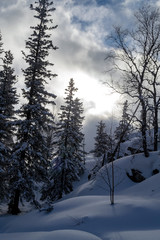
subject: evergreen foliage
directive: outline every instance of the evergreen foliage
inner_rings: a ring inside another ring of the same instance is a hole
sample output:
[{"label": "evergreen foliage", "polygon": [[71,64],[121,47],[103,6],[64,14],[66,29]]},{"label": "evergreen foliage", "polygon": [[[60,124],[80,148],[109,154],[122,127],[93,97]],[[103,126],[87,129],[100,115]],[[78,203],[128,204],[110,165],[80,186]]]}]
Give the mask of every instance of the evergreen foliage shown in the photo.
[{"label": "evergreen foliage", "polygon": [[[14,69],[12,68],[13,56],[11,52],[7,51],[3,54],[5,54],[4,58],[2,58],[2,69],[0,72],[0,183],[1,181],[0,188],[0,199],[4,199],[4,198],[8,197],[8,190],[7,188],[8,184],[7,184],[9,176],[8,177],[9,172],[11,152],[13,147],[13,139],[15,131],[15,106],[18,102],[18,97],[16,93],[16,90],[14,86],[16,82],[16,77],[14,73]],[[0,52],[2,53],[3,51],[2,49]]]},{"label": "evergreen foliage", "polygon": [[119,126],[116,128],[115,133],[115,139],[118,140],[119,140],[122,134],[123,134],[122,142],[123,142],[129,139],[129,135],[131,131],[132,127],[130,123],[130,117],[128,113],[127,114],[128,108],[128,101],[126,100],[123,105],[122,116],[121,121],[120,119]]},{"label": "evergreen foliage", "polygon": [[102,120],[98,123],[97,127],[95,140],[95,144],[94,144],[95,146],[93,152],[94,152],[94,156],[96,157],[100,157],[104,155],[108,150],[107,142],[108,138],[106,131],[106,125]]},{"label": "evergreen foliage", "polygon": [[48,125],[44,131],[43,135],[45,139],[46,149],[46,158],[50,161],[52,161],[54,156],[55,148],[56,135],[55,132],[56,129],[55,124],[51,124],[53,125]]},{"label": "evergreen foliage", "polygon": [[52,2],[48,0],[40,0],[35,2],[35,6],[31,5],[30,9],[36,11],[34,16],[38,21],[37,25],[31,28],[33,32],[26,42],[26,49],[30,52],[27,54],[23,52],[24,58],[29,67],[23,70],[26,88],[23,91],[23,96],[26,102],[20,109],[20,115],[21,119],[17,135],[17,142],[12,157],[13,162],[12,165],[10,187],[11,199],[9,205],[9,212],[16,215],[19,211],[18,205],[20,197],[34,203],[39,207],[39,205],[35,198],[34,190],[37,190],[37,182],[42,182],[47,176],[47,172],[50,162],[47,158],[46,150],[46,142],[43,133],[49,124],[53,124],[53,117],[48,108],[48,104],[55,104],[54,101],[55,95],[46,91],[45,86],[48,80],[50,80],[56,76],[47,68],[53,65],[47,58],[50,50],[57,49],[52,44],[50,31],[57,27],[49,25],[52,24],[51,14],[55,9]]},{"label": "evergreen foliage", "polygon": [[2,36],[1,31],[0,33],[0,58],[1,62],[3,58],[2,59],[2,55],[4,51],[3,47]]},{"label": "evergreen foliage", "polygon": [[82,104],[78,98],[74,99],[75,92],[78,90],[75,88],[75,84],[73,79],[71,79],[68,87],[65,92],[66,96],[64,99],[66,104],[60,107],[61,112],[59,115],[59,122],[57,128],[57,139],[58,137],[57,145],[57,150],[53,164],[50,174],[50,178],[47,186],[44,187],[42,194],[42,199],[48,198],[51,201],[62,198],[63,194],[67,194],[73,190],[73,181],[79,180],[79,176],[83,173],[84,167],[83,163],[84,159],[83,160],[84,155],[82,145],[83,147],[83,142],[84,136],[82,132],[82,122],[84,118],[82,115],[83,113],[83,109]]},{"label": "evergreen foliage", "polygon": [[123,103],[122,116],[122,117],[117,128],[116,129],[114,133],[115,135],[115,140],[117,144],[118,148],[117,146],[117,152],[114,154],[118,155],[116,157],[118,158],[122,155],[120,154],[121,150],[121,143],[125,142],[125,141],[129,140],[129,138],[130,134],[133,129],[131,125],[131,119],[128,113],[128,102],[127,100]]},{"label": "evergreen foliage", "polygon": [[[2,89],[3,83],[2,75],[2,71],[1,69],[0,76],[0,183],[1,181],[0,188],[0,200],[4,199],[5,193],[5,182],[6,164],[6,159],[7,155],[6,153],[4,141],[5,141],[5,134],[6,122],[5,116],[3,115],[4,103],[2,95],[2,93],[3,87]],[[0,34],[0,60],[2,60],[3,47],[2,38],[1,32]]]}]

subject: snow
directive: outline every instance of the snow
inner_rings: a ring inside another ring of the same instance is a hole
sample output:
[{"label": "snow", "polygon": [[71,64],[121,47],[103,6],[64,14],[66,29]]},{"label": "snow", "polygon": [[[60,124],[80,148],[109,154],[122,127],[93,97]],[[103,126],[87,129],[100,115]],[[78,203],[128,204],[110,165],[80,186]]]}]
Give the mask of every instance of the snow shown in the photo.
[{"label": "snow", "polygon": [[[89,155],[86,164],[87,169],[80,181],[74,184],[74,191],[70,194],[66,195],[62,200],[54,204],[54,210],[48,213],[35,210],[28,212],[24,212],[17,216],[11,216],[4,213],[0,215],[0,240],[48,240],[104,240],[160,240],[160,230],[160,172],[152,177],[152,172],[155,168],[160,170],[160,156],[159,152],[152,152],[149,158],[145,158],[142,153],[132,156],[119,159],[114,163],[117,183],[120,182],[115,190],[115,205],[110,205],[108,188],[101,174],[89,182],[87,177],[90,168],[92,168],[95,160]],[[140,183],[134,183],[127,177],[126,172],[131,173],[132,168],[140,170],[146,179]],[[106,171],[105,167],[100,171],[104,174]]]},{"label": "snow", "polygon": [[2,234],[2,239],[15,240],[21,239],[26,240],[30,239],[33,240],[51,240],[55,239],[60,240],[81,240],[99,240],[101,239],[97,237],[92,234],[83,231],[73,230],[56,230],[58,231],[48,232],[42,232],[34,233],[36,232],[30,233],[25,233],[27,232],[22,233],[6,234]]}]

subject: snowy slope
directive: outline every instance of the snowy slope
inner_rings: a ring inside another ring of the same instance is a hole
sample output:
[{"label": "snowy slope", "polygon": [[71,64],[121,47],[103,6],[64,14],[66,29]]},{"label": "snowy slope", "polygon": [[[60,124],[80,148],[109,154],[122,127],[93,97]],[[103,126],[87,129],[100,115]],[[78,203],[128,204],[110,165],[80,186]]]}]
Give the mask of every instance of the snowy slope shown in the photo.
[{"label": "snowy slope", "polygon": [[[98,175],[96,179],[88,181],[87,177],[89,170],[86,171],[80,182],[75,183],[75,191],[64,197],[64,199],[54,204],[54,210],[49,213],[33,211],[16,216],[0,215],[0,240],[52,240],[72,240],[96,240],[100,239],[107,240],[160,240],[160,230],[160,173],[152,176],[152,172],[155,168],[160,170],[160,157],[159,152],[151,153],[150,158],[145,158],[142,153],[137,155],[120,159],[115,162],[116,181],[120,182],[117,186],[115,194],[115,205],[110,205],[107,186],[102,176],[105,173],[106,169],[101,169],[102,173]],[[136,168],[142,172],[146,180],[140,183],[134,183],[127,177],[126,172],[130,172],[132,168]],[[94,164],[93,158],[89,157],[86,165],[87,169],[91,168]]]}]

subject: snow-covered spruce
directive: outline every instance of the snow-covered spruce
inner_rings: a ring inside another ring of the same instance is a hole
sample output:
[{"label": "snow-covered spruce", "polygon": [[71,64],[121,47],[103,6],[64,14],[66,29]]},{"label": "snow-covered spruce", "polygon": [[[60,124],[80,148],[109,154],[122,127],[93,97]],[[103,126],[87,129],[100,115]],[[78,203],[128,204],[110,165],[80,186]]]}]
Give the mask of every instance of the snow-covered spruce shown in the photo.
[{"label": "snow-covered spruce", "polygon": [[96,157],[100,157],[104,155],[109,149],[107,148],[109,148],[107,138],[108,140],[108,136],[106,130],[106,125],[102,120],[97,124],[96,137],[93,139],[95,139],[94,150],[93,150],[95,158]]},{"label": "snow-covered spruce", "polygon": [[0,54],[2,54],[0,74],[0,184],[0,200],[4,200],[3,199],[7,200],[9,198],[8,185],[10,174],[11,154],[13,147],[14,144],[13,139],[14,138],[16,121],[15,116],[15,106],[18,102],[18,97],[16,93],[15,84],[17,80],[16,79],[16,75],[15,77],[13,66],[12,68],[13,57],[12,53],[9,51],[4,52],[2,48],[2,41],[0,44]]},{"label": "snow-covered spruce", "polygon": [[12,157],[12,166],[10,186],[10,193],[11,197],[9,205],[9,213],[16,214],[20,211],[18,206],[20,197],[39,205],[35,200],[35,196],[34,191],[37,187],[36,182],[40,183],[40,182],[44,181],[47,176],[47,170],[50,164],[50,162],[45,151],[48,151],[43,133],[44,130],[48,125],[53,123],[53,116],[50,112],[47,106],[49,104],[55,104],[54,101],[55,95],[46,91],[45,86],[48,80],[54,79],[55,75],[47,68],[53,65],[48,60],[49,51],[57,49],[53,45],[51,38],[51,31],[57,27],[52,25],[51,13],[56,9],[53,6],[53,2],[49,0],[39,0],[34,3],[36,4],[29,7],[35,12],[34,16],[37,20],[37,25],[32,27],[33,32],[26,42],[26,53],[23,52],[24,58],[28,66],[23,71],[26,86],[23,90],[23,96],[27,102],[20,108],[20,115],[21,119],[17,135],[17,142]]},{"label": "snow-covered spruce", "polygon": [[55,153],[55,157],[52,168],[50,174],[50,178],[46,187],[45,185],[42,194],[42,199],[48,199],[49,201],[53,201],[62,198],[63,194],[67,194],[73,190],[73,183],[75,180],[79,180],[79,176],[83,173],[84,169],[84,156],[83,145],[84,135],[82,132],[82,122],[84,118],[82,115],[83,111],[82,104],[78,98],[74,98],[75,93],[77,90],[74,85],[75,85],[74,81],[75,80],[71,79],[68,87],[66,90],[65,104],[60,107],[61,112],[59,115],[59,122],[57,126],[57,152]]}]

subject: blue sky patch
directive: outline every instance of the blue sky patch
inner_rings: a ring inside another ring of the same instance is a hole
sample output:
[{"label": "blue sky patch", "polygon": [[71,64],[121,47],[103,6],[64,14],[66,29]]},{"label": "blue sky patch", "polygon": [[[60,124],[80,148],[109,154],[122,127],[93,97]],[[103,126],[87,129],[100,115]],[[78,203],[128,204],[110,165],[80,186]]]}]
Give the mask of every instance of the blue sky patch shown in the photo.
[{"label": "blue sky patch", "polygon": [[112,4],[113,1],[111,0],[96,0],[97,4],[101,6],[102,5]]},{"label": "blue sky patch", "polygon": [[87,6],[92,5],[93,1],[94,0],[85,0],[81,1],[77,0],[73,0],[73,4],[76,5],[82,5]]},{"label": "blue sky patch", "polygon": [[91,23],[87,21],[82,20],[81,21],[78,17],[74,16],[72,18],[72,23],[75,24],[79,24],[81,26],[81,30],[83,31],[87,30],[86,29]]}]

